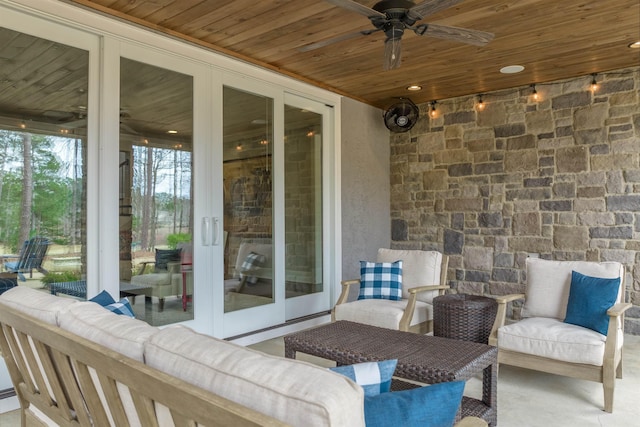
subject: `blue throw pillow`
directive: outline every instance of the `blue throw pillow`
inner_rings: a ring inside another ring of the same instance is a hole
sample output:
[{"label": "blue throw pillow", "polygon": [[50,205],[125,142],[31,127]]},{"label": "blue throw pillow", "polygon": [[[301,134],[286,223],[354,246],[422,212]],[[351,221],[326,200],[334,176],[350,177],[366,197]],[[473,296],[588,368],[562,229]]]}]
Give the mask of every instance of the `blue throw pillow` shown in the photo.
[{"label": "blue throw pillow", "polygon": [[402,300],[402,260],[391,263],[376,263],[364,261],[360,261],[361,269],[360,290],[358,299],[377,299]]},{"label": "blue throw pillow", "polygon": [[135,317],[133,310],[127,298],[123,298],[117,303],[107,291],[104,290],[89,300],[96,303],[117,314],[126,315],[130,317]]},{"label": "blue throw pillow", "polygon": [[100,305],[104,307],[110,304],[115,303],[115,301],[113,298],[107,291],[104,290],[89,300],[90,301],[97,303]]},{"label": "blue throw pillow", "polygon": [[609,317],[605,312],[615,304],[617,298],[620,285],[620,278],[609,279],[592,277],[584,275],[572,270],[571,285],[566,314],[564,322],[588,328],[607,336]]},{"label": "blue throw pillow", "polygon": [[367,427],[386,427],[391,426],[414,427],[450,427],[454,424],[456,414],[460,405],[465,384],[464,380],[453,382],[440,383],[408,390],[381,394],[376,396],[365,397],[364,405],[365,423]]},{"label": "blue throw pillow", "polygon": [[119,302],[115,302],[104,307],[116,314],[125,315],[131,317],[135,317],[131,306],[127,298],[122,298]]},{"label": "blue throw pillow", "polygon": [[368,362],[330,368],[333,371],[342,374],[358,384],[364,389],[365,396],[374,396],[379,394],[388,392],[390,389],[392,377],[397,364],[397,359],[376,362]]}]

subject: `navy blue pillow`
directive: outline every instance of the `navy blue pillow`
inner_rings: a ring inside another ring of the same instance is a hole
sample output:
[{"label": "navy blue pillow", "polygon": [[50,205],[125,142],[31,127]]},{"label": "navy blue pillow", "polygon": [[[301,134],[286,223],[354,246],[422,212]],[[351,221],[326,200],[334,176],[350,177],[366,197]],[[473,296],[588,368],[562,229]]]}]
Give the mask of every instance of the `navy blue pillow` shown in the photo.
[{"label": "navy blue pillow", "polygon": [[97,303],[102,306],[105,307],[111,304],[115,303],[115,301],[111,295],[105,290],[104,290],[89,300],[90,301]]},{"label": "navy blue pillow", "polygon": [[609,279],[592,277],[584,275],[572,270],[571,286],[566,314],[564,322],[588,328],[600,333],[606,336],[610,319],[606,311],[615,304],[620,286],[620,278]]},{"label": "navy blue pillow", "polygon": [[454,424],[457,411],[460,405],[465,385],[464,381],[440,383],[414,389],[395,392],[384,393],[374,396],[365,396],[364,407],[366,427],[386,427],[391,426],[414,427],[450,427]]}]

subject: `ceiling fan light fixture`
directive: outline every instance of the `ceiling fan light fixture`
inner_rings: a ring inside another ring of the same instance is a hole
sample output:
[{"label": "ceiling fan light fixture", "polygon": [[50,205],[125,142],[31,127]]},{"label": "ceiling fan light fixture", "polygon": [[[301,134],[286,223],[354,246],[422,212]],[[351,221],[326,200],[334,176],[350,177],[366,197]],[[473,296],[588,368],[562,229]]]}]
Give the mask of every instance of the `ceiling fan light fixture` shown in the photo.
[{"label": "ceiling fan light fixture", "polygon": [[385,45],[383,67],[385,71],[395,69],[400,67],[401,61],[401,50],[402,46],[400,38],[387,38],[385,41]]}]

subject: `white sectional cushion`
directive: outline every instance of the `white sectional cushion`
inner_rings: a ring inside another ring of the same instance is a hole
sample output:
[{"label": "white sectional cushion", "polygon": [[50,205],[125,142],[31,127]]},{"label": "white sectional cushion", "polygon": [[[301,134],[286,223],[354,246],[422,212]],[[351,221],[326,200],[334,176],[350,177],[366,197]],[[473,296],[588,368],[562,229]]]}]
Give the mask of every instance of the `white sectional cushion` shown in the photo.
[{"label": "white sectional cushion", "polygon": [[556,261],[533,258],[527,258],[526,263],[527,279],[526,297],[522,312],[522,317],[547,317],[561,320],[565,318],[570,289],[572,271],[576,271],[584,275],[602,278],[617,278],[622,276],[622,265],[617,262]]},{"label": "white sectional cushion", "polygon": [[65,310],[72,305],[79,301],[71,298],[63,298],[52,295],[46,292],[40,291],[24,286],[17,286],[3,293],[0,297],[0,303],[7,305],[47,323],[53,325],[58,325],[58,313]]},{"label": "white sectional cushion", "polygon": [[160,330],[151,326],[145,322],[128,317],[115,314],[96,303],[88,301],[86,302],[79,302],[60,315],[59,321],[61,328],[118,352],[139,361],[144,363],[144,342]]},{"label": "white sectional cushion", "polygon": [[[498,344],[500,349],[509,350],[567,362],[588,364],[602,367],[606,336],[589,329],[566,323],[556,319],[539,317],[524,319],[514,324],[502,326],[498,331]],[[623,342],[623,333],[619,334],[619,345],[621,349]]]},{"label": "white sectional cushion", "polygon": [[[377,256],[377,262],[394,262],[399,260],[403,260],[403,298],[409,298],[409,294],[408,289],[419,286],[432,285],[441,285],[440,280],[442,260],[442,253],[435,251],[409,250],[398,250],[379,248]],[[434,291],[422,294],[417,298],[430,303],[434,297],[438,295],[438,291]]]},{"label": "white sectional cushion", "polygon": [[364,394],[362,388],[345,377],[320,367],[303,362],[269,355],[199,333],[183,326],[175,326],[163,329],[145,344],[145,360],[148,365],[233,401],[278,419],[288,424],[296,426],[364,426]]},{"label": "white sectional cushion", "polygon": [[[367,299],[363,300],[358,300],[343,304],[336,305],[334,311],[336,320],[344,320],[392,329],[398,329],[400,321],[404,313],[404,310],[407,304],[407,300],[396,301],[376,299]],[[433,319],[433,306],[428,303],[420,301],[416,301],[414,313],[410,326],[425,322]]]},{"label": "white sectional cushion", "polygon": [[[60,327],[70,332],[136,360],[144,363],[144,343],[155,334],[159,332],[159,329],[139,320],[126,316],[116,314],[94,302],[88,301],[77,303],[59,316]],[[132,427],[143,427],[137,415],[131,394],[127,387],[120,383],[116,383],[121,395],[125,412]],[[102,401],[112,425],[115,425],[100,386],[100,381],[94,369],[90,367],[90,373],[101,397]]]}]

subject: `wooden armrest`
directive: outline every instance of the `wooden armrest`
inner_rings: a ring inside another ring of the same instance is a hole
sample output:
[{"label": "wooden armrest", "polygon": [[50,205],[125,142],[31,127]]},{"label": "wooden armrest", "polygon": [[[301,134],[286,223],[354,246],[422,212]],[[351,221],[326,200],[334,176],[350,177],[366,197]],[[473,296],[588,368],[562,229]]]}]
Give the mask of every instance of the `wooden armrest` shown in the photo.
[{"label": "wooden armrest", "polygon": [[498,304],[505,304],[512,301],[525,298],[525,294],[510,294],[505,296],[495,297],[495,299]]},{"label": "wooden armrest", "polygon": [[351,287],[356,284],[360,285],[360,280],[358,279],[350,279],[352,280],[347,280],[341,281],[342,290],[340,295],[336,303],[336,305],[338,305],[347,302]]},{"label": "wooden armrest", "polygon": [[633,306],[631,303],[617,303],[608,310],[607,313],[610,317],[617,317],[621,316],[624,312]]},{"label": "wooden armrest", "polygon": [[497,301],[498,305],[497,311],[494,323],[488,340],[488,344],[496,346],[497,344],[497,332],[500,327],[504,326],[506,318],[507,303],[517,300],[525,298],[525,294],[511,294],[503,296],[497,297],[494,299]]},{"label": "wooden armrest", "polygon": [[488,423],[482,419],[477,417],[468,416],[461,420],[460,422],[456,423],[454,427],[488,427]]},{"label": "wooden armrest", "polygon": [[445,290],[450,289],[450,287],[445,285],[426,285],[424,286],[414,287],[407,290],[410,294],[415,294],[427,291],[441,290]]}]

